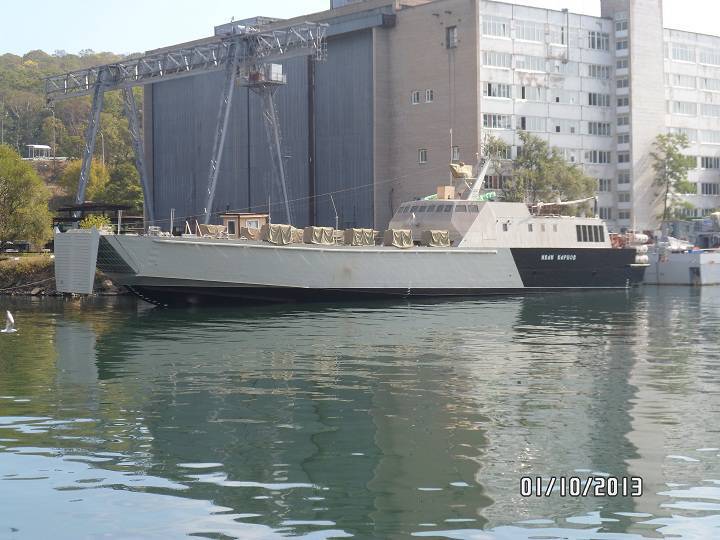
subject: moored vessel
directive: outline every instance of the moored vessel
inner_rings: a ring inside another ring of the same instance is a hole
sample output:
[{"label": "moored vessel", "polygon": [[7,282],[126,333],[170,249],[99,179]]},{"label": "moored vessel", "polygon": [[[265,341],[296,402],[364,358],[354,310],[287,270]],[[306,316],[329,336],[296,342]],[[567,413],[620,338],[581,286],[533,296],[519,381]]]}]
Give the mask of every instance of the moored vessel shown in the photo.
[{"label": "moored vessel", "polygon": [[451,186],[441,186],[436,197],[400,204],[383,235],[369,229],[350,229],[341,233],[329,227],[309,227],[301,231],[286,225],[266,224],[260,229],[244,227],[229,235],[227,226],[197,226],[195,232],[173,237],[154,228],[149,235],[100,234],[96,231],[73,231],[55,234],[57,290],[68,292],[87,292],[88,269],[96,266],[114,280],[147,301],[163,305],[208,302],[275,302],[347,299],[365,297],[427,297],[508,294],[575,289],[625,288],[641,282],[646,265],[637,262],[635,248],[613,247],[604,222],[596,217],[575,217],[543,212],[547,205],[528,206],[524,203],[482,200],[474,186],[457,198]]}]

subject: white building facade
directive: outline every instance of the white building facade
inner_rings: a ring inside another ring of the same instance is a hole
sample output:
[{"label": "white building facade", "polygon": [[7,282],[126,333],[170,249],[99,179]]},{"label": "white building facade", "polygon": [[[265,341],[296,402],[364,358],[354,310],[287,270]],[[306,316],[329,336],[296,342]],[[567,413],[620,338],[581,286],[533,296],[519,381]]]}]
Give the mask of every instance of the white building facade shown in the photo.
[{"label": "white building facade", "polygon": [[[569,162],[580,164],[587,174],[597,179],[599,215],[614,229],[626,228],[651,229],[656,227],[662,204],[661,189],[655,185],[650,154],[655,137],[662,132],[686,133],[692,145],[686,152],[696,158],[696,167],[688,177],[696,186],[696,194],[683,196],[694,207],[686,212],[689,217],[702,217],[720,207],[720,37],[663,29],[661,0],[602,0],[602,18],[504,3],[481,0],[479,7],[479,102],[482,136],[495,135],[513,146],[513,157],[517,156],[519,130],[529,131],[560,150]],[[494,174],[488,181],[490,187],[502,189],[504,178]]]}]

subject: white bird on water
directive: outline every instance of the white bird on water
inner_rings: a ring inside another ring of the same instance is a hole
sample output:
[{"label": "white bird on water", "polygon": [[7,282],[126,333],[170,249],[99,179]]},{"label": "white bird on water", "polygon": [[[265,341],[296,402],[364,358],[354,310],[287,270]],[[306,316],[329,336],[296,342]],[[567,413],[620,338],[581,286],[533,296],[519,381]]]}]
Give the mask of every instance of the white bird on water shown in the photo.
[{"label": "white bird on water", "polygon": [[6,325],[5,329],[1,330],[0,333],[14,333],[18,331],[14,328],[14,326],[15,322],[13,316],[9,310],[7,311],[6,312]]}]

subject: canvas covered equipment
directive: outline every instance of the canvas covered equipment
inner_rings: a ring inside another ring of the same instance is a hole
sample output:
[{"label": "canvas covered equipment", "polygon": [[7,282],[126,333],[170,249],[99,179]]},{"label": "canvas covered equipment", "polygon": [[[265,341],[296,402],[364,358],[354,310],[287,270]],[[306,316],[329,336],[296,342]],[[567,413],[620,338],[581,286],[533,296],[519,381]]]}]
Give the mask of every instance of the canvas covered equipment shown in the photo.
[{"label": "canvas covered equipment", "polygon": [[198,229],[200,236],[205,237],[220,237],[227,233],[224,225],[202,224],[198,224]]},{"label": "canvas covered equipment", "polygon": [[421,239],[421,243],[423,246],[434,247],[450,247],[450,241],[449,232],[446,230],[426,230],[422,232]]},{"label": "canvas covered equipment", "polygon": [[309,226],[303,229],[303,242],[307,244],[324,244],[326,245],[335,243],[334,232],[334,228],[328,227]]},{"label": "canvas covered equipment", "polygon": [[374,237],[376,232],[372,229],[360,228],[350,228],[344,230],[344,244],[347,245],[358,246],[375,245]]},{"label": "canvas covered equipment", "polygon": [[391,246],[399,248],[409,248],[413,246],[413,242],[411,230],[407,229],[390,229],[385,231],[383,241],[383,246]]},{"label": "canvas covered equipment", "polygon": [[261,239],[275,245],[286,245],[293,242],[293,228],[291,225],[277,224],[264,224],[261,229]]},{"label": "canvas covered equipment", "polygon": [[259,240],[261,235],[261,229],[257,228],[241,227],[240,232],[240,237],[250,240]]}]

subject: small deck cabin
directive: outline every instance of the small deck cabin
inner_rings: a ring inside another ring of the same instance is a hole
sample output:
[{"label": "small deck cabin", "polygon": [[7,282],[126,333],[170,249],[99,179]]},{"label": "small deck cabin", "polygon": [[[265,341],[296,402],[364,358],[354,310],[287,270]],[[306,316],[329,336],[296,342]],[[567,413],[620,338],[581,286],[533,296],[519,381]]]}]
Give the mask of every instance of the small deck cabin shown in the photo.
[{"label": "small deck cabin", "polygon": [[239,238],[240,232],[243,227],[250,229],[259,229],[269,221],[269,217],[267,213],[240,213],[228,212],[220,215],[224,227],[229,238]]}]

